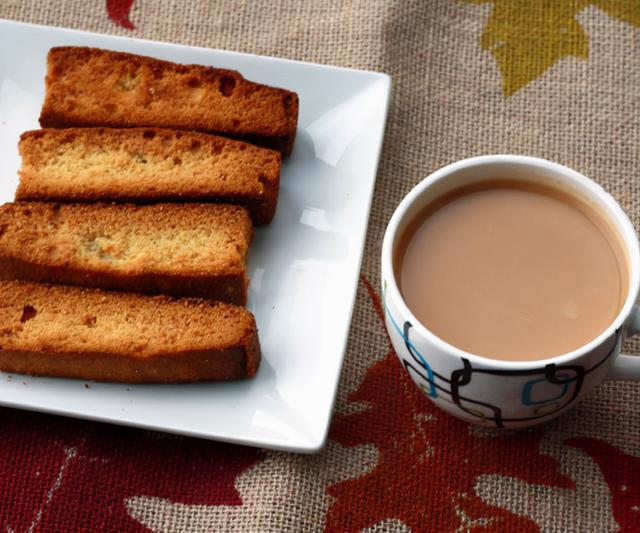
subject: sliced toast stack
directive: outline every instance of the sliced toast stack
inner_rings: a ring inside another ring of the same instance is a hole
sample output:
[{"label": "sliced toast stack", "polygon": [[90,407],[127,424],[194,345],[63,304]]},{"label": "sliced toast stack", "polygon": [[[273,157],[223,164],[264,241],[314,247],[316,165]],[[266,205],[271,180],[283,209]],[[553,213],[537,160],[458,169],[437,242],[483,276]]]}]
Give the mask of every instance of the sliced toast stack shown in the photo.
[{"label": "sliced toast stack", "polygon": [[247,289],[246,259],[255,224],[268,224],[276,212],[282,155],[289,156],[294,142],[298,110],[297,94],[247,81],[238,72],[191,65],[186,66],[133,55],[88,48],[53,48],[49,53],[45,100],[40,119],[43,129],[23,134],[18,147],[23,160],[15,202],[0,206],[0,280],[0,334],[0,371],[126,382],[174,382],[252,377],[259,366],[260,352],[255,319],[246,309]]}]

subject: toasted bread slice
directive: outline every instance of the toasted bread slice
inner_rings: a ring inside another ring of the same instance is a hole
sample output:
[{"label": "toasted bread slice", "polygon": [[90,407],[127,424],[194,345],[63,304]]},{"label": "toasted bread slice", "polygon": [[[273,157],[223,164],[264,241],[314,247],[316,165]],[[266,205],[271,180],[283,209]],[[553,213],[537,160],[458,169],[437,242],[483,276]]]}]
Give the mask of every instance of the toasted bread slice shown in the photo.
[{"label": "toasted bread slice", "polygon": [[97,128],[71,128],[67,129],[46,129],[27,132],[22,135],[19,147],[22,160],[20,183],[16,195],[16,200],[44,200],[81,202],[108,201],[143,203],[167,201],[212,201],[243,204],[248,208],[256,225],[270,222],[276,211],[280,172],[280,156],[278,152],[222,137],[200,133],[153,128],[131,129]]},{"label": "toasted bread slice", "polygon": [[245,261],[253,230],[248,213],[244,207],[222,204],[158,204],[143,206],[124,204],[57,204],[41,202],[18,202],[0,206],[0,279],[16,279],[177,296],[198,296],[242,305],[246,303],[247,283]]},{"label": "toasted bread slice", "polygon": [[298,113],[298,95],[293,92],[248,81],[239,72],[196,65],[184,65],[131,54],[84,47],[56,47],[49,51],[45,99],[40,118],[42,127],[97,126],[130,127],[135,126],[154,126],[219,133],[278,150],[285,156],[291,153],[296,133]]},{"label": "toasted bread slice", "polygon": [[190,299],[174,299],[163,296],[150,296],[14,281],[0,281],[0,370],[6,372],[106,381],[140,383],[186,382],[204,380],[226,380],[254,376],[260,362],[260,351],[255,320],[245,308],[224,303]]}]

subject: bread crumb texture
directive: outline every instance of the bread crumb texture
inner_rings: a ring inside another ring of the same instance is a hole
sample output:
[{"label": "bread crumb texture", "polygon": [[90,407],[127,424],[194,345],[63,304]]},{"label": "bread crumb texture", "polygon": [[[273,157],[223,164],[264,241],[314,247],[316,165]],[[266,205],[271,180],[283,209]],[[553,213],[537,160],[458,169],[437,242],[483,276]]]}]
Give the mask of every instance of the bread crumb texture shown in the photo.
[{"label": "bread crumb texture", "polygon": [[78,201],[115,200],[145,201],[172,200],[236,201],[247,205],[259,223],[269,222],[264,217],[275,213],[279,184],[281,158],[278,152],[239,141],[202,133],[178,131],[158,128],[69,128],[34,130],[22,135],[19,148],[22,159],[20,182],[16,196],[18,200],[55,200]]},{"label": "bread crumb texture", "polygon": [[255,333],[255,323],[251,314],[244,308],[230,304],[194,299],[175,299],[163,296],[151,296],[12,281],[0,281],[0,351],[80,353],[85,352],[141,357],[159,356],[210,350],[218,351],[248,345],[250,339]]},{"label": "bread crumb texture", "polygon": [[216,204],[158,204],[143,206],[120,204],[60,204],[41,202],[19,202],[0,205],[0,258],[20,260],[30,264],[64,268],[132,274],[156,273],[188,275],[209,274],[236,274],[245,270],[245,260],[252,234],[251,221],[246,210],[239,206]]}]

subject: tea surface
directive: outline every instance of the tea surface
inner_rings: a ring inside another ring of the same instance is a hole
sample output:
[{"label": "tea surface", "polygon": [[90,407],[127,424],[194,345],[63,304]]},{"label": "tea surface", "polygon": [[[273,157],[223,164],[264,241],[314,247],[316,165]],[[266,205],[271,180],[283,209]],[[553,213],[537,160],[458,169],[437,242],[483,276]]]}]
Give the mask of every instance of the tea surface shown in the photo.
[{"label": "tea surface", "polygon": [[456,190],[437,200],[412,221],[396,248],[395,267],[401,292],[408,306],[419,321],[438,337],[468,352],[499,360],[536,360],[555,356],[574,350],[594,339],[608,327],[619,312],[626,296],[628,275],[623,250],[615,232],[599,212],[571,195],[545,186],[525,182],[505,180],[474,185]]}]

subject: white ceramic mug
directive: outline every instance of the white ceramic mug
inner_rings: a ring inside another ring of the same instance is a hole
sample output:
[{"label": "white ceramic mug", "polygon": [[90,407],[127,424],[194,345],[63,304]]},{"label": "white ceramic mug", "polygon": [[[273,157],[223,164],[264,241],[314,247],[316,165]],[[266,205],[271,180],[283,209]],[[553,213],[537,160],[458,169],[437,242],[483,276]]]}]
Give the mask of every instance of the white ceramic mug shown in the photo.
[{"label": "white ceramic mug", "polygon": [[[640,357],[619,354],[623,337],[640,331],[640,311],[636,305],[640,284],[640,251],[637,236],[631,223],[616,201],[597,184],[579,173],[561,165],[537,158],[509,155],[491,155],[471,158],[451,164],[435,172],[422,181],[403,199],[390,220],[385,235],[382,249],[381,270],[386,326],[396,352],[403,366],[417,386],[439,407],[458,418],[480,425],[503,427],[526,427],[552,419],[571,407],[606,378],[621,379],[640,379]],[[445,342],[419,323],[401,296],[393,269],[394,248],[409,222],[428,204],[450,190],[472,183],[491,179],[524,179],[541,182],[571,191],[593,203],[609,220],[619,233],[627,256],[629,278],[627,295],[620,313],[604,332],[591,342],[569,353],[537,361],[500,361],[468,353]]]}]

